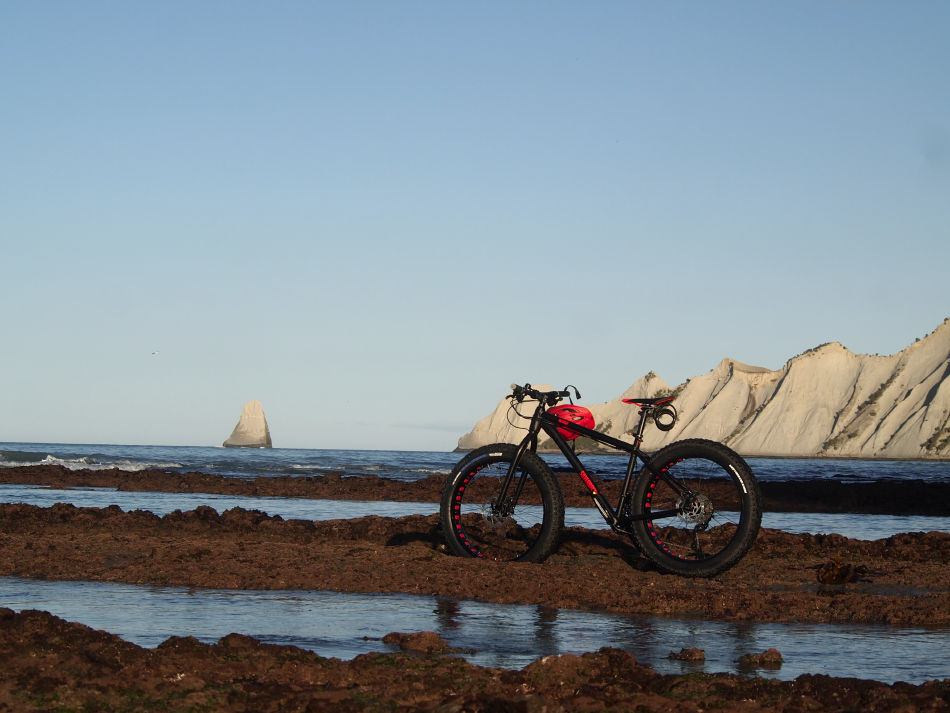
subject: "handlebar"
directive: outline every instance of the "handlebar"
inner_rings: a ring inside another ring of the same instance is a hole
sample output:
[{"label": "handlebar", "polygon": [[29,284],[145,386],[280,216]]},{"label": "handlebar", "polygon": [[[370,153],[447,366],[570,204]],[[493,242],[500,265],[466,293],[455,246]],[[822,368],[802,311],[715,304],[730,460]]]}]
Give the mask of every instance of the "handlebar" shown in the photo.
[{"label": "handlebar", "polygon": [[[637,428],[637,432],[642,434],[642,429],[646,418],[652,417],[657,428],[662,431],[670,431],[676,423],[678,416],[677,411],[672,404],[673,397],[624,400],[630,403],[634,403],[640,406],[641,412],[640,424]],[[524,385],[511,384],[512,393],[505,397],[516,403],[520,403],[527,399],[537,400],[539,409],[556,405],[564,398],[571,398],[571,389],[573,389],[574,398],[579,400],[581,396],[577,388],[572,385],[566,386],[563,390],[547,391],[536,390],[528,383]]]},{"label": "handlebar", "polygon": [[563,399],[572,397],[570,389],[573,389],[575,399],[581,399],[579,391],[572,385],[568,385],[564,390],[543,392],[533,388],[530,383],[523,385],[511,384],[512,393],[507,398],[511,399],[519,403],[529,398],[539,401],[542,404],[553,406]]},{"label": "handlebar", "polygon": [[[628,403],[634,403],[640,407],[640,423],[635,432],[642,434],[645,419],[652,417],[654,424],[662,431],[671,431],[678,417],[676,410],[672,403],[673,396],[643,399],[623,399]],[[533,399],[538,402],[538,408],[542,409],[546,406],[555,406],[563,399],[571,399],[571,389],[574,389],[574,398],[580,400],[581,394],[573,384],[569,384],[560,391],[540,391],[529,385],[511,384],[511,394],[505,397],[519,404],[526,399]]]}]

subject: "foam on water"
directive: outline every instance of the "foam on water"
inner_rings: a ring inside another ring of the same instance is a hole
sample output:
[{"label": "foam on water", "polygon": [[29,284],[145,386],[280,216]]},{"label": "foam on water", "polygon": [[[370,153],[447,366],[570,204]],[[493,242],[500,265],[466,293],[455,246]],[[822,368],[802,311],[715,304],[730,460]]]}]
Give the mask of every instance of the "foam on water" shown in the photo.
[{"label": "foam on water", "polygon": [[70,470],[106,470],[115,468],[123,471],[136,472],[151,469],[173,470],[182,467],[177,461],[159,461],[155,462],[112,457],[93,454],[72,457],[54,455],[49,453],[43,454],[39,452],[7,450],[0,450],[0,467],[17,467],[47,465],[56,465],[64,467]]}]

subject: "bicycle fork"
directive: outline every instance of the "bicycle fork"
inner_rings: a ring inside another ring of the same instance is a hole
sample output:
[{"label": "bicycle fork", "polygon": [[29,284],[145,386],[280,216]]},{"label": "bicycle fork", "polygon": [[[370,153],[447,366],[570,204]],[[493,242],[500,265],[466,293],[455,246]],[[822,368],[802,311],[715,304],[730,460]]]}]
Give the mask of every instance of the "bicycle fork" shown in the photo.
[{"label": "bicycle fork", "polygon": [[506,517],[510,516],[521,495],[528,476],[527,471],[523,471],[518,479],[513,496],[507,495],[522,456],[529,446],[536,448],[537,438],[537,433],[532,426],[531,431],[520,444],[504,478],[496,500],[492,505],[493,515],[500,517]]}]

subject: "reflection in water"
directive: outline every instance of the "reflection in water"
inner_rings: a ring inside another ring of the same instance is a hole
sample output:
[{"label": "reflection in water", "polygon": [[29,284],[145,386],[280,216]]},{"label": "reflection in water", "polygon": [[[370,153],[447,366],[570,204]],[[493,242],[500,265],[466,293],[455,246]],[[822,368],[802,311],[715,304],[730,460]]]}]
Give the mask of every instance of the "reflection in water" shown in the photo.
[{"label": "reflection in water", "polygon": [[[415,595],[373,595],[324,592],[201,590],[86,582],[50,582],[0,576],[0,606],[17,610],[38,609],[109,632],[143,646],[154,647],[172,635],[189,636],[211,643],[232,632],[250,635],[264,642],[302,647],[323,655],[347,659],[366,652],[389,650],[380,639],[389,632],[435,631],[473,664],[518,669],[543,656],[569,653],[580,654],[608,646],[630,651],[640,662],[664,673],[737,671],[738,657],[775,647],[782,652],[785,662],[779,671],[755,671],[760,675],[791,680],[804,672],[914,683],[950,677],[950,664],[945,655],[948,630],[898,629],[888,627],[717,623],[698,620],[643,619],[530,605],[499,605]],[[706,651],[706,662],[670,661],[668,655],[683,648],[700,648]]]}]

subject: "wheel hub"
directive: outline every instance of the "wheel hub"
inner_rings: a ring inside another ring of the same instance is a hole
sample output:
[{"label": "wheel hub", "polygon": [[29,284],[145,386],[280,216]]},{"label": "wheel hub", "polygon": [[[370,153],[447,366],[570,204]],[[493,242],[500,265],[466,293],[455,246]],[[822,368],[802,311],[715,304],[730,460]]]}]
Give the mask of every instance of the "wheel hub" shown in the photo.
[{"label": "wheel hub", "polygon": [[679,516],[682,521],[688,523],[703,526],[707,524],[712,518],[714,510],[712,502],[707,496],[699,493],[693,493],[684,497],[677,501],[677,508],[681,510]]},{"label": "wheel hub", "polygon": [[500,532],[506,529],[511,522],[511,509],[507,500],[500,509],[496,504],[493,498],[483,505],[482,510],[483,521],[492,529]]}]

